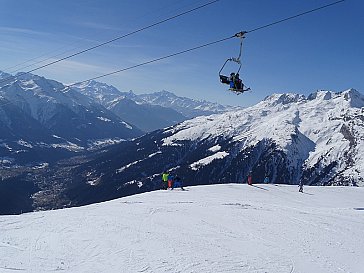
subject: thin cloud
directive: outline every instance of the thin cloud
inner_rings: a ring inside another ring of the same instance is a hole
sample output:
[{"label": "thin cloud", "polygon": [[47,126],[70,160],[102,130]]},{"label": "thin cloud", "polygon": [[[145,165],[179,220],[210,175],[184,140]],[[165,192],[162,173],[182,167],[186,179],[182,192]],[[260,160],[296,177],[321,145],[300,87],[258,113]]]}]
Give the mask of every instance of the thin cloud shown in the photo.
[{"label": "thin cloud", "polygon": [[[58,71],[59,72],[65,71],[70,72],[68,71],[87,72],[95,72],[106,73],[108,72],[112,69],[95,64],[91,64],[83,62],[76,61],[70,60],[65,60],[61,62],[60,62],[53,66],[49,66],[48,70],[54,69]],[[49,60],[49,62],[56,61],[56,59],[52,60]]]},{"label": "thin cloud", "polygon": [[[0,56],[2,52],[20,53],[22,53],[26,52],[23,48],[17,47],[18,46],[3,44],[5,45],[0,44]],[[2,62],[3,60],[6,57],[2,57]]]},{"label": "thin cloud", "polygon": [[76,22],[76,24],[82,27],[85,27],[98,30],[105,30],[120,31],[120,28],[113,26],[105,24],[98,23],[92,22],[83,21],[81,22]]},{"label": "thin cloud", "polygon": [[49,35],[49,33],[45,32],[36,31],[31,29],[23,28],[5,27],[0,27],[0,32],[13,33],[19,33],[31,35]]}]

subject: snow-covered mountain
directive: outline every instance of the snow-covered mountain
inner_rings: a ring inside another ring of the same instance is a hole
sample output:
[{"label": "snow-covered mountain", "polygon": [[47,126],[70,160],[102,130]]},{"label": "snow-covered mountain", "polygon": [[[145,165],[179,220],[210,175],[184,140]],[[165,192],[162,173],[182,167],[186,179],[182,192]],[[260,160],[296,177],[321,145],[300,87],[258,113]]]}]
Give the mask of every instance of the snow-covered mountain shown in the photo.
[{"label": "snow-covered mountain", "polygon": [[242,109],[239,107],[226,106],[206,101],[201,101],[183,97],[179,97],[172,93],[165,91],[139,95],[135,94],[131,91],[127,92],[121,92],[114,87],[106,84],[94,81],[90,81],[73,86],[73,88],[93,99],[96,102],[101,104],[116,114],[124,120],[136,125],[143,130],[148,132],[173,125],[190,118],[233,110]]},{"label": "snow-covered mountain", "polygon": [[[93,146],[97,142],[115,141],[140,136],[142,131],[122,120],[116,115],[99,104],[94,103],[90,98],[74,90],[67,88],[61,83],[31,74],[20,73],[3,83],[0,92],[0,146],[2,152],[0,159],[3,163],[5,156],[8,162],[25,156],[35,161],[47,154],[51,157],[57,154],[63,154],[69,151],[82,151]],[[4,78],[10,76],[4,73],[0,75]],[[47,162],[47,157],[42,160]]]},{"label": "snow-covered mountain", "polygon": [[0,70],[0,80],[3,80],[4,82],[2,83],[0,83],[0,86],[3,86],[5,83],[5,78],[6,79],[10,77],[11,77],[11,75]]},{"label": "snow-covered mountain", "polygon": [[125,273],[135,272],[156,273],[226,272],[239,273],[344,273],[361,273],[364,267],[363,204],[364,188],[324,187],[305,187],[305,194],[298,193],[296,186],[278,185],[257,185],[253,186],[234,184],[190,187],[185,191],[157,191],[78,208],[29,213],[15,216],[0,216],[0,272],[46,273],[50,272]]},{"label": "snow-covered mountain", "polygon": [[[328,91],[319,91],[310,95],[307,99],[303,96],[295,94],[278,94],[270,96],[256,105],[245,110],[207,117],[201,117],[183,123],[165,132],[172,134],[162,139],[164,146],[177,146],[186,141],[197,143],[213,142],[217,144],[209,149],[210,153],[195,162],[189,164],[189,168],[196,170],[207,167],[214,159],[220,159],[223,166],[236,159],[243,153],[245,158],[252,160],[248,165],[243,158],[242,167],[247,164],[260,180],[263,174],[268,174],[273,181],[281,181],[287,183],[297,183],[302,180],[307,184],[364,185],[364,166],[361,155],[364,151],[363,139],[364,135],[364,114],[362,110],[364,106],[364,96],[355,90],[351,89],[340,93],[336,93]],[[228,141],[230,147],[226,150],[219,143]],[[245,176],[236,176],[239,181]],[[277,171],[281,167],[285,172]],[[279,152],[279,156],[272,155]]]},{"label": "snow-covered mountain", "polygon": [[142,100],[147,103],[161,106],[174,109],[189,118],[205,115],[210,115],[212,114],[226,112],[226,111],[241,110],[241,107],[227,106],[216,103],[209,102],[204,100],[197,100],[191,99],[184,97],[179,97],[170,92],[166,91],[157,92],[148,94],[144,94],[137,96]]},{"label": "snow-covered mountain", "polygon": [[188,118],[171,108],[164,107],[157,105],[153,105],[141,100],[132,92],[121,92],[114,87],[106,84],[94,81],[89,81],[89,82],[78,84],[72,88],[76,90],[92,99],[97,103],[102,105],[124,120],[132,124],[134,124],[139,128],[146,132],[148,132],[176,124],[187,119]]}]

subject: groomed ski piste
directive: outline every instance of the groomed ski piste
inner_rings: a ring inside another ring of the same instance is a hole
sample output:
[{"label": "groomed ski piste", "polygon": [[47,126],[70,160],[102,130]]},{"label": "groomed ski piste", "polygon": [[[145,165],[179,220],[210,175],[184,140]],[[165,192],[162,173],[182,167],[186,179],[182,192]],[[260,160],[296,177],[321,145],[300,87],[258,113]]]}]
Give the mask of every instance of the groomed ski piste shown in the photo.
[{"label": "groomed ski piste", "polygon": [[166,272],[170,273],[187,272],[308,273],[357,273],[364,272],[364,188],[350,187],[305,187],[303,194],[299,193],[297,186],[281,185],[266,185],[226,184],[205,186],[187,187],[185,191],[177,189],[155,191],[82,207],[9,216],[0,216],[0,272],[69,272],[75,273]]}]

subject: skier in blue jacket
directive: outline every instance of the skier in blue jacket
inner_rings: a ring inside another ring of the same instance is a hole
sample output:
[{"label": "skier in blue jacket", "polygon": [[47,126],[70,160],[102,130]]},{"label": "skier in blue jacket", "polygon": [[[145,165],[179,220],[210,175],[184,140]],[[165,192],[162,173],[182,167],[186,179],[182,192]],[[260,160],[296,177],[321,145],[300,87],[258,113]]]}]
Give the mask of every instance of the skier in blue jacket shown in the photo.
[{"label": "skier in blue jacket", "polygon": [[174,180],[173,186],[172,189],[175,188],[180,187],[182,191],[183,189],[184,191],[183,184],[180,177],[176,176]]}]

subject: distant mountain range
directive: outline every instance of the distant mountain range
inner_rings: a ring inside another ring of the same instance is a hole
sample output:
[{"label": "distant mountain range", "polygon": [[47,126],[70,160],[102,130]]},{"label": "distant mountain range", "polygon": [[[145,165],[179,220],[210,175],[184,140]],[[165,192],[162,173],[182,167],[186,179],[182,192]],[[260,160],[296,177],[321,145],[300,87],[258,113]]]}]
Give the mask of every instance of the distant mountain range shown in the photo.
[{"label": "distant mountain range", "polygon": [[179,97],[172,93],[167,91],[155,92],[155,93],[136,95],[132,91],[126,92],[121,92],[114,87],[106,84],[94,81],[90,81],[73,86],[72,88],[87,96],[110,110],[124,120],[137,126],[146,132],[148,132],[170,126],[190,118],[205,115],[209,115],[239,109],[242,107],[225,106],[220,104],[205,101],[195,100],[184,97]]},{"label": "distant mountain range", "polygon": [[[127,123],[111,111],[74,89],[68,89],[61,83],[31,74],[20,74],[7,82],[3,82],[0,86],[0,137],[1,159],[7,158],[7,162],[14,161],[13,164],[20,164],[36,162],[40,160],[47,162],[57,160],[75,152],[83,151],[94,147],[96,143],[120,141],[142,135],[143,131],[132,124]],[[5,74],[0,74],[3,78],[8,76]]]},{"label": "distant mountain range", "polygon": [[38,209],[48,209],[57,207],[82,205],[160,188],[161,173],[166,169],[180,176],[187,185],[239,182],[245,184],[248,173],[252,174],[254,182],[262,182],[267,175],[272,183],[298,184],[300,182],[310,185],[341,185],[364,186],[364,166],[362,162],[364,131],[364,96],[353,88],[342,92],[318,91],[307,97],[297,94],[274,94],[255,105],[246,109],[207,116],[201,116],[170,127],[151,132],[135,139],[117,144],[88,155],[62,161],[55,165],[29,172],[22,178],[30,186],[32,182],[37,189],[32,189],[32,207]]},{"label": "distant mountain range", "polygon": [[[147,132],[166,127],[188,119],[186,115],[174,109],[176,104],[166,102],[173,100],[185,105],[185,109],[198,115],[227,110],[231,108],[207,102],[199,102],[191,99],[178,97],[169,92],[156,93],[152,95],[159,103],[152,103],[142,98],[147,95],[136,95],[131,92],[121,92],[112,86],[93,81],[80,85],[68,88],[61,83],[31,74],[20,73],[9,79],[11,75],[0,72],[0,79],[8,79],[7,81],[0,81],[0,148],[2,152],[0,158],[0,166],[5,163],[22,164],[42,161],[47,162],[64,158],[76,153],[93,150],[98,147],[113,144],[128,139],[140,136]],[[210,105],[212,110],[206,110]],[[164,99],[157,99],[160,95]]]}]

